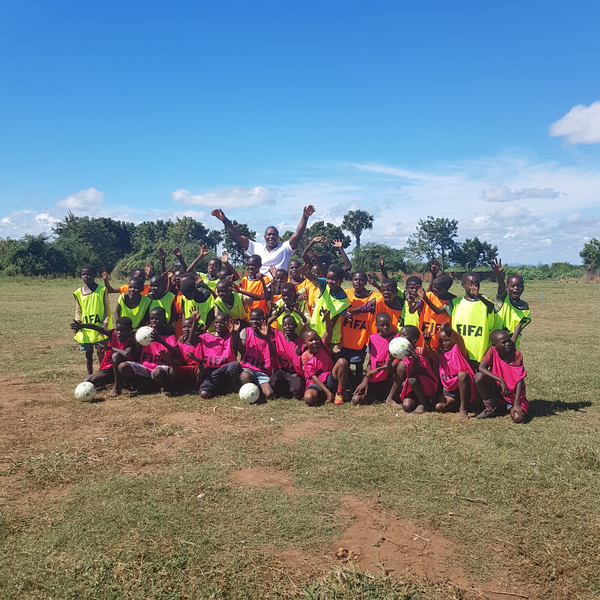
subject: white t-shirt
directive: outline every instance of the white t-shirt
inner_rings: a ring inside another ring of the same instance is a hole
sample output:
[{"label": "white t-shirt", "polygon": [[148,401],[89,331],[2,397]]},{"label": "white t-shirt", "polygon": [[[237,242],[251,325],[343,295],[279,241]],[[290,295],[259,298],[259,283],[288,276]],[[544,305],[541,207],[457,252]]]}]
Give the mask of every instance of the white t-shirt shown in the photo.
[{"label": "white t-shirt", "polygon": [[291,258],[293,251],[288,240],[281,244],[271,251],[268,251],[265,245],[261,243],[250,240],[247,251],[248,255],[259,255],[262,260],[261,274],[265,275],[269,273],[269,267],[273,266],[277,269],[283,269],[287,270],[288,264]]}]

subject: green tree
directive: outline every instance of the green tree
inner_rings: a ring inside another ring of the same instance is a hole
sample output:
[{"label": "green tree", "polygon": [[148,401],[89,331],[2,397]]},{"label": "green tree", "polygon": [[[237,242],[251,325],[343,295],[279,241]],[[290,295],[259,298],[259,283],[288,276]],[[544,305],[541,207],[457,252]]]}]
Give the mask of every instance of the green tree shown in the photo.
[{"label": "green tree", "polygon": [[[246,264],[247,251],[240,245],[236,242],[225,228],[223,231],[223,246],[228,252],[230,261],[232,264],[237,266]],[[241,234],[251,239],[255,239],[256,233],[255,231],[250,230],[248,226],[233,220],[232,223]]]},{"label": "green tree", "polygon": [[497,258],[498,250],[497,246],[493,246],[487,242],[482,242],[476,237],[472,239],[467,238],[462,244],[456,243],[450,251],[450,259],[456,264],[464,266],[467,271],[472,271],[477,265],[489,265],[493,259]]},{"label": "green tree", "polygon": [[45,234],[33,235],[29,234],[18,240],[7,239],[0,241],[0,271],[7,275],[17,275],[32,276],[62,274],[67,273],[67,266],[64,257],[49,241]]},{"label": "green tree", "polygon": [[363,230],[372,229],[373,225],[373,216],[365,210],[354,210],[348,212],[343,218],[341,228],[346,231],[349,231],[355,238],[357,247],[360,248],[360,240]]},{"label": "green tree", "polygon": [[600,267],[600,241],[596,238],[592,238],[589,242],[584,245],[580,253],[580,257],[582,258],[584,264],[589,264],[598,270]]},{"label": "green tree", "polygon": [[357,246],[354,250],[352,260],[353,271],[359,270],[376,272],[380,270],[380,257],[384,258],[386,269],[391,272],[396,272],[400,271],[405,272],[412,270],[407,262],[407,253],[406,249],[399,249],[391,248],[385,244],[373,243],[368,243],[360,247]]},{"label": "green tree", "polygon": [[[332,224],[321,221],[316,221],[309,226],[300,240],[299,244],[294,253],[295,258],[301,259],[302,254],[309,242],[316,237],[326,237],[328,241],[325,246],[315,245],[314,249],[318,253],[325,251],[331,258],[331,264],[335,264],[342,265],[343,262],[338,252],[332,249],[330,245],[333,240],[342,239],[344,250],[352,243],[350,237],[344,234],[342,228]],[[282,242],[288,240],[294,233],[288,230],[281,237]]]},{"label": "green tree", "polygon": [[436,218],[429,216],[425,219],[421,219],[418,224],[417,230],[408,240],[408,247],[410,252],[414,256],[427,261],[439,260],[442,270],[444,270],[446,262],[446,258],[455,246],[454,238],[457,238],[458,221],[445,218]]}]

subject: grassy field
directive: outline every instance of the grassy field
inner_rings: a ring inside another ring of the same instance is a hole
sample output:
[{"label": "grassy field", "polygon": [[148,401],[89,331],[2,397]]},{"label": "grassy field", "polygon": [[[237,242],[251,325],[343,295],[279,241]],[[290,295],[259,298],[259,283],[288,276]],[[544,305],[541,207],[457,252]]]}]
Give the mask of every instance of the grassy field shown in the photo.
[{"label": "grassy field", "polygon": [[85,374],[84,359],[67,328],[73,313],[72,291],[79,285],[75,280],[0,280],[0,444],[0,597],[20,599],[346,598],[463,599],[501,598],[588,599],[600,596],[600,409],[598,373],[600,350],[597,333],[600,285],[544,282],[527,285],[524,297],[530,302],[534,322],[526,329],[522,346],[528,374],[531,422],[516,427],[507,418],[459,423],[456,415],[403,415],[384,405],[309,408],[295,401],[276,400],[260,406],[243,405],[235,395],[200,402],[198,396],[130,395],[89,403],[74,400],[73,389]]}]

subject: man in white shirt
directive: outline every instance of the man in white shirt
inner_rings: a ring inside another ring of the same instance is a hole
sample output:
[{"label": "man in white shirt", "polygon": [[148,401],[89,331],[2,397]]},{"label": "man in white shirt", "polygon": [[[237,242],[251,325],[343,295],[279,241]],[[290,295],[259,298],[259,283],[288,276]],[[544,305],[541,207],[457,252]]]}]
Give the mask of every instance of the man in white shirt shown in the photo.
[{"label": "man in white shirt", "polygon": [[253,241],[239,232],[220,208],[212,210],[211,214],[221,221],[234,240],[244,248],[249,255],[259,255],[262,260],[261,274],[265,275],[269,273],[269,269],[272,265],[277,269],[287,269],[291,257],[294,251],[298,246],[301,238],[306,228],[309,217],[316,211],[313,205],[304,206],[302,218],[295,232],[288,241],[279,244],[279,233],[276,227],[270,225],[264,232],[265,244]]}]

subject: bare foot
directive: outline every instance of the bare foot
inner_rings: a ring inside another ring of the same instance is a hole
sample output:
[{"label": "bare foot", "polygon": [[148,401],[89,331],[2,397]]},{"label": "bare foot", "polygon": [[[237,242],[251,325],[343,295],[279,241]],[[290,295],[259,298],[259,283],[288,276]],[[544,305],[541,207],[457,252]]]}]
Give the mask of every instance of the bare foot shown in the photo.
[{"label": "bare foot", "polygon": [[121,393],[120,389],[118,389],[115,387],[114,386],[108,394],[108,397],[116,397],[120,395]]},{"label": "bare foot", "polygon": [[208,399],[210,397],[208,392],[204,391],[202,391],[198,393],[202,399]]},{"label": "bare foot", "polygon": [[390,406],[395,407],[397,408],[402,406],[403,405],[393,400],[393,399],[389,397],[387,398],[386,399],[386,404]]},{"label": "bare foot", "polygon": [[459,420],[463,421],[468,420],[468,414],[466,410],[460,410],[459,413]]},{"label": "bare foot", "polygon": [[422,414],[426,412],[426,409],[424,405],[420,404],[415,408],[414,413],[415,414]]}]

